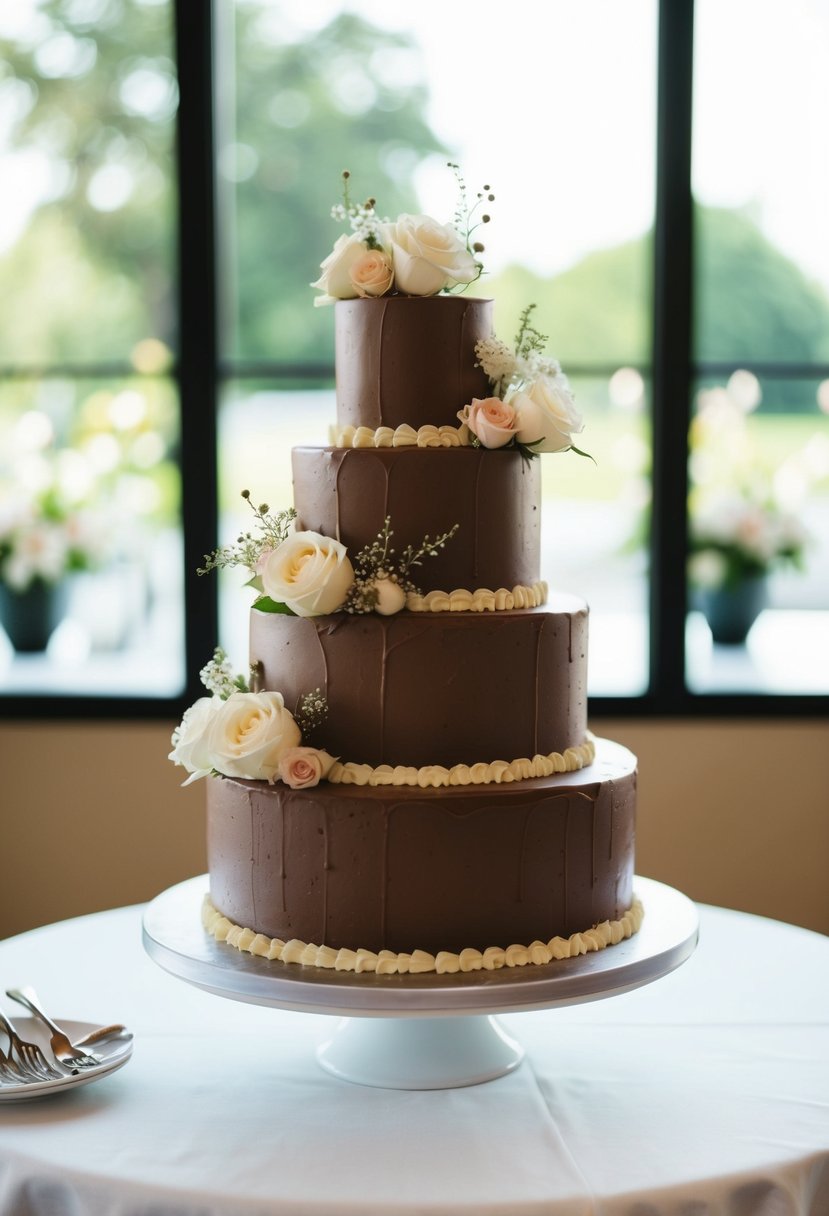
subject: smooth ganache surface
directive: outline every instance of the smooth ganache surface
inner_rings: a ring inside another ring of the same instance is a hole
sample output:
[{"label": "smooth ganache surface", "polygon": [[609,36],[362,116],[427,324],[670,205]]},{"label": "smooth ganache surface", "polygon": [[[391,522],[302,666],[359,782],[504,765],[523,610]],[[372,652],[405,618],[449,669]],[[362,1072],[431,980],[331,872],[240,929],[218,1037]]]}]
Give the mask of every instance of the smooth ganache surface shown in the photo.
[{"label": "smooth ganache surface", "polygon": [[327,700],[328,714],[319,732],[328,752],[342,760],[375,765],[450,765],[506,760],[564,751],[584,743],[587,724],[587,605],[574,597],[556,595],[546,607],[495,613],[399,613],[393,616],[340,614],[306,618],[250,610],[250,660],[261,665],[262,687],[280,691],[291,711],[303,696],[319,688]]},{"label": "smooth ganache surface", "polygon": [[422,297],[394,296],[381,298],[338,301],[335,307],[335,349],[337,416],[339,426],[395,427],[406,424],[416,428],[424,424],[457,426],[457,412],[474,399],[489,397],[491,390],[486,375],[477,364],[476,343],[491,336],[493,301],[457,296]]},{"label": "smooth ganache surface", "polygon": [[517,584],[532,584],[539,579],[540,551],[540,475],[537,460],[524,461],[517,451],[489,451],[482,448],[392,449],[355,449],[296,447],[292,452],[294,504],[298,514],[297,527],[340,540],[354,554],[375,539],[389,517],[393,547],[399,556],[409,544],[418,549],[427,535],[434,540],[457,525],[457,531],[443,548],[412,569],[412,578],[422,591],[511,587]]},{"label": "smooth ganache surface", "polygon": [[211,902],[228,919],[269,936],[353,949],[439,952],[531,942],[582,931],[591,925],[621,917],[632,904],[636,778],[635,758],[621,746],[599,739],[595,763],[581,772],[490,787],[431,790],[333,786],[323,783],[309,790],[217,777],[208,782],[208,854]]}]

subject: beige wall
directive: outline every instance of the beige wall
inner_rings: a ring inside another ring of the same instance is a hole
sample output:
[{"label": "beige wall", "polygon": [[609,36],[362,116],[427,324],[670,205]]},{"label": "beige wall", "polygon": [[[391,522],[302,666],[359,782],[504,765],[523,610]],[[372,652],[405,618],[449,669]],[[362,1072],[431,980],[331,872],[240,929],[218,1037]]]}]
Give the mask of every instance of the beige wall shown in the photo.
[{"label": "beige wall", "polygon": [[[593,722],[593,730],[628,745],[640,758],[638,872],[677,887],[695,899],[754,912],[829,933],[829,724],[805,722],[619,722]],[[148,899],[175,882],[204,871],[203,785],[180,788],[181,773],[166,760],[172,723],[43,724],[0,724],[0,937],[71,916]]]}]

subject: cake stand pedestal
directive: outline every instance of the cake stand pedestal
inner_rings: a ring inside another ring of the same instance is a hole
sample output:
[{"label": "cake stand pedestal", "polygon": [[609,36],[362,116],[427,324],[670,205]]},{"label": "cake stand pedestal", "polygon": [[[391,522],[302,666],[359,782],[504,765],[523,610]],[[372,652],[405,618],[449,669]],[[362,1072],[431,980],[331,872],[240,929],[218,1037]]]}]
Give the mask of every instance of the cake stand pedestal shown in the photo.
[{"label": "cake stand pedestal", "polygon": [[215,941],[201,927],[201,903],[210,883],[206,874],[168,889],[147,905],[143,920],[143,944],[150,957],[169,973],[206,991],[234,1000],[302,1012],[336,1015],[344,1019],[316,1052],[321,1066],[339,1078],[364,1085],[398,1089],[453,1088],[481,1083],[509,1073],[520,1064],[524,1049],[505,1033],[492,1015],[579,1004],[630,991],[667,975],[690,957],[697,943],[698,919],[695,905],[677,890],[653,880],[637,877],[633,888],[646,909],[641,930],[631,938],[604,950],[550,964],[446,975],[360,975],[268,961]]}]

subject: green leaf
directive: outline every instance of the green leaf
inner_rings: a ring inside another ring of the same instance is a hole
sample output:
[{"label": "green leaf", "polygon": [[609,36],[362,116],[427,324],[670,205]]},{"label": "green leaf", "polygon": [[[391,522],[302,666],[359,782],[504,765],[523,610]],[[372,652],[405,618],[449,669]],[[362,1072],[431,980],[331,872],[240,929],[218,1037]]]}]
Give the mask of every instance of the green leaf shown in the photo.
[{"label": "green leaf", "polygon": [[262,596],[254,602],[253,607],[258,610],[263,612],[290,615],[297,615],[286,604],[277,602],[266,596]]},{"label": "green leaf", "polygon": [[580,449],[571,443],[569,450],[580,456],[590,460],[595,464],[597,463],[594,457],[590,454]]}]

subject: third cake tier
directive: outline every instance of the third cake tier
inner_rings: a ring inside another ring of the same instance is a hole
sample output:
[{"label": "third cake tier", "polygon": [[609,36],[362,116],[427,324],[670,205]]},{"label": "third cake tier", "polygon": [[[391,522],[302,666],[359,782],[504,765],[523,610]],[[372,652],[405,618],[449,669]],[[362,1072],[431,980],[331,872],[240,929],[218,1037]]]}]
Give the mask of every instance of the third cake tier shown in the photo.
[{"label": "third cake tier", "polygon": [[310,619],[251,610],[250,659],[261,666],[262,687],[280,691],[292,711],[301,697],[319,688],[329,705],[323,731],[327,750],[344,762],[391,766],[470,765],[562,753],[585,744],[587,703],[587,606],[574,596],[556,595],[546,607],[496,612],[399,613],[393,616],[340,614]]}]

